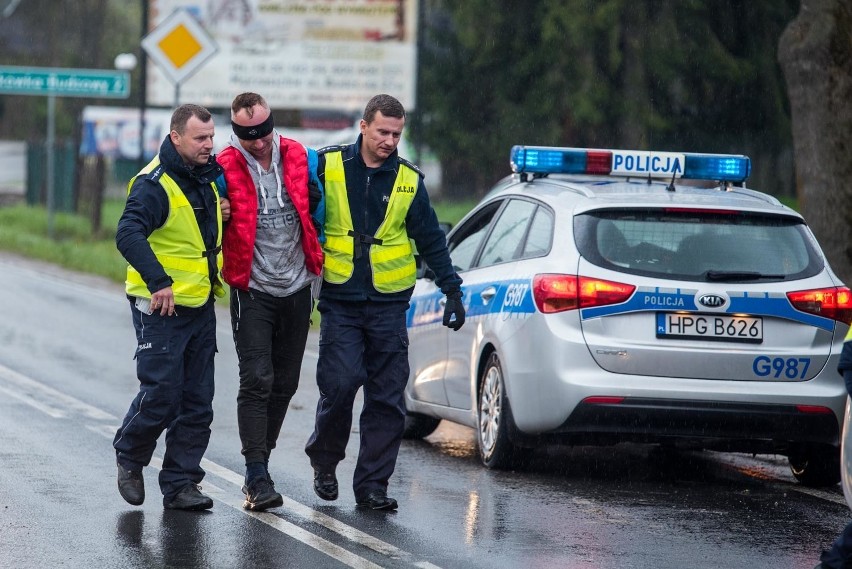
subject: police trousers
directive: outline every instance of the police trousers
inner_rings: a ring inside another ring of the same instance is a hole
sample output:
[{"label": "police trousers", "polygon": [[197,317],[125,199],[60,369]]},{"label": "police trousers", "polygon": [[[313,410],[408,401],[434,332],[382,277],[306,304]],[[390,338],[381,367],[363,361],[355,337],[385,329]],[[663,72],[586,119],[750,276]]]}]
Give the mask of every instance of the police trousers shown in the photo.
[{"label": "police trousers", "polygon": [[161,433],[166,430],[163,464],[159,476],[160,489],[168,501],[187,485],[200,483],[205,474],[200,463],[209,441],[213,416],[212,402],[214,395],[214,358],[216,351],[216,323],[213,299],[200,308],[176,307],[176,316],[162,316],[156,311],[150,315],[139,312],[131,299],[131,309],[137,344],[135,356],[139,390],[132,402],[114,439],[117,462],[127,469],[138,470],[149,464]]},{"label": "police trousers", "polygon": [[360,446],[353,479],[353,489],[357,501],[376,489],[386,490],[395,466],[402,438],[405,417],[404,390],[409,377],[408,340],[405,322],[408,302],[352,302],[321,299],[318,306],[321,316],[317,381],[320,394],[316,414],[315,429],[305,447],[312,466],[317,470],[333,471],[344,456],[351,429],[354,399],[362,386],[364,401],[360,416]]}]

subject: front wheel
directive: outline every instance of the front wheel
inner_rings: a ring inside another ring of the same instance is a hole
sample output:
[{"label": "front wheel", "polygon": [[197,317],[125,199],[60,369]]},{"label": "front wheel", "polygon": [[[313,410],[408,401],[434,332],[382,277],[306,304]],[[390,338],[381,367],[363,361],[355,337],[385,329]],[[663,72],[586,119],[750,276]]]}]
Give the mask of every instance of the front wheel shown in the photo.
[{"label": "front wheel", "polygon": [[840,459],[840,450],[828,445],[819,445],[812,447],[797,450],[789,455],[788,459],[792,474],[802,484],[809,487],[821,487],[837,485],[841,480]]},{"label": "front wheel", "polygon": [[518,447],[510,439],[510,433],[516,430],[509,402],[506,396],[503,373],[499,358],[496,353],[492,353],[489,357],[481,378],[478,406],[477,439],[481,462],[489,469],[506,469],[516,465],[528,455],[529,449]]}]

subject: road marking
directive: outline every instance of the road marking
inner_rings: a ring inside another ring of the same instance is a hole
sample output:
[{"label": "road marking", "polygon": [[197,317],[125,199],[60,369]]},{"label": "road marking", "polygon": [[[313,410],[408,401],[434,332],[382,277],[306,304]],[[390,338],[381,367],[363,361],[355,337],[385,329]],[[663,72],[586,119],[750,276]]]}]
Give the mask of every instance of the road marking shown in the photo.
[{"label": "road marking", "polygon": [[[244,509],[242,500],[233,498],[232,494],[222,489],[205,479],[202,483],[203,492],[239,512],[272,527],[277,530],[355,569],[381,569],[381,566],[359,556],[270,513],[264,512],[252,512]],[[210,461],[205,459],[204,469],[209,465],[232,475],[239,476],[233,472]],[[158,457],[153,457],[149,466],[158,470],[162,470],[162,460]]]},{"label": "road marking", "polygon": [[0,365],[0,379],[5,380],[7,384],[5,391],[9,394],[17,388],[17,394],[12,394],[17,398],[54,418],[61,418],[66,416],[68,412],[75,412],[91,420],[106,420],[117,421],[116,417],[97,408],[19,373],[7,367]]},{"label": "road marking", "polygon": [[61,418],[65,417],[65,413],[61,410],[44,404],[25,394],[2,386],[0,386],[0,392],[4,393],[15,398],[41,412],[53,418]]},{"label": "road marking", "polygon": [[[0,391],[53,418],[60,419],[83,415],[85,428],[108,439],[113,439],[118,428],[119,418],[73,397],[58,391],[33,379],[0,365]],[[354,569],[382,569],[380,566],[294,524],[277,516],[274,512],[251,512],[243,508],[243,500],[233,498],[231,493],[224,491],[205,479],[203,486],[210,496],[245,515],[256,519],[324,554],[329,556]],[[326,528],[355,544],[365,547],[397,562],[401,561],[422,569],[441,569],[428,561],[417,560],[414,555],[283,495],[285,511],[298,517]],[[206,471],[239,488],[243,485],[243,476],[204,457],[201,465]],[[153,457],[150,466],[158,470],[162,469],[162,458]],[[96,424],[87,423],[92,420],[104,422]]]},{"label": "road marking", "polygon": [[[292,513],[308,521],[316,523],[352,541],[365,546],[384,555],[396,558],[402,558],[410,555],[392,545],[382,541],[370,535],[345,524],[334,518],[313,509],[283,495],[284,501],[283,508]],[[207,459],[202,459],[202,468],[241,488],[243,481],[242,476]]]}]

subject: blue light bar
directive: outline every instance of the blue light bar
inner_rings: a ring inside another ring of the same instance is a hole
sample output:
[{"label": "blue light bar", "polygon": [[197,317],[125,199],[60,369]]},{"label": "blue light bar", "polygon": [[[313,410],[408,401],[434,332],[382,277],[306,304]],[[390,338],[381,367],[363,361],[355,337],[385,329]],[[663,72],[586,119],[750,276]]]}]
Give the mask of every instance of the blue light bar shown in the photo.
[{"label": "blue light bar", "polygon": [[586,173],[587,152],[579,149],[536,147],[513,146],[510,159],[513,171],[518,172],[553,173]]},{"label": "blue light bar", "polygon": [[628,150],[514,146],[509,154],[512,171],[546,174],[555,173],[608,175],[615,176],[646,177],[666,179],[677,178],[740,182],[745,181],[750,173],[751,163],[747,156],[737,155],[683,153]]},{"label": "blue light bar", "polygon": [[750,158],[744,156],[699,154],[686,154],[686,160],[683,177],[694,179],[719,180],[738,182],[745,181],[750,174],[751,166]]}]

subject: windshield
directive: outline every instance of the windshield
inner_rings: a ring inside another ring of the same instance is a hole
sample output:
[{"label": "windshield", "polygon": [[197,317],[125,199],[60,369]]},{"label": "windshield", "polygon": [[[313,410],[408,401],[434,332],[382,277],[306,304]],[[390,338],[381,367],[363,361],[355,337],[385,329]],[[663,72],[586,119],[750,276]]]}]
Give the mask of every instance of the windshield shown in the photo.
[{"label": "windshield", "polygon": [[814,276],[823,269],[822,259],[813,246],[809,233],[800,218],[742,212],[720,212],[665,208],[641,210],[603,210],[575,216],[574,231],[580,253],[593,264],[627,273],[650,276],[665,275],[668,279],[698,281],[784,281]]}]

